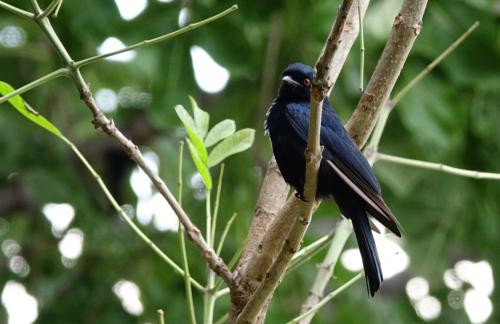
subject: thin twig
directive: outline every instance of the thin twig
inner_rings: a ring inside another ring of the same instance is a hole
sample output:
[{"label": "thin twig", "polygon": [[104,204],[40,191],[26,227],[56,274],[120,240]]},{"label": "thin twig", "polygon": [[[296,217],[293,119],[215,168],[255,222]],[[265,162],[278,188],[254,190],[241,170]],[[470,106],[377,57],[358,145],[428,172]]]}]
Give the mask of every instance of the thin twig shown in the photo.
[{"label": "thin twig", "polygon": [[[183,225],[179,222],[178,231],[179,241],[181,249],[182,262],[185,274],[184,279],[186,296],[189,315],[191,324],[196,324],[196,316],[194,306],[191,283],[190,280],[191,276],[190,273],[188,260],[185,242],[185,233]],[[184,142],[179,140],[179,153],[178,176],[178,202],[182,207],[183,174],[183,162]]]},{"label": "thin twig", "polygon": [[165,324],[164,311],[162,309],[158,309],[157,311],[159,322],[159,324]]},{"label": "thin twig", "polygon": [[236,4],[229,8],[213,16],[201,21],[194,23],[188,25],[182,28],[170,33],[151,39],[142,41],[122,49],[103,54],[98,55],[85,59],[76,62],[72,65],[76,68],[79,68],[83,66],[103,59],[112,56],[129,51],[139,48],[149,46],[173,38],[190,31],[196,29],[221,18],[233,12],[239,8]]},{"label": "thin twig", "polygon": [[[214,241],[212,242],[214,247],[215,245],[215,237],[219,207],[220,203],[220,197],[224,172],[225,165],[226,164],[222,163],[219,175],[214,206],[213,216],[212,223],[211,232],[211,236]],[[216,253],[219,254],[219,252]]]},{"label": "thin twig", "polygon": [[334,236],[334,230],[332,232],[320,238],[307,246],[303,247],[296,253],[294,255],[287,269],[287,274],[291,272],[301,265],[309,260],[314,256],[325,248],[331,241]]},{"label": "thin twig", "polygon": [[500,180],[500,173],[481,172],[481,171],[463,169],[454,167],[440,163],[435,163],[412,159],[404,158],[386,154],[380,153],[376,153],[376,159],[382,161],[390,162],[392,163],[416,167],[418,168],[432,170],[455,175],[477,179]]},{"label": "thin twig", "polygon": [[458,47],[479,25],[479,22],[476,21],[456,40],[444,51],[428,65],[412,80],[392,98],[392,105],[395,106],[401,99],[404,96],[422,79],[438,65],[442,61]]},{"label": "thin twig", "polygon": [[[215,303],[216,298],[214,292],[215,278],[215,274],[207,264],[207,280],[206,291],[204,297],[204,309],[203,324],[212,324],[213,322],[214,311]],[[207,244],[209,248],[213,248],[214,240],[212,233],[211,227],[212,223],[211,200],[211,190],[206,188],[206,236]]]},{"label": "thin twig", "polygon": [[362,9],[361,0],[357,0],[358,18],[359,22],[360,38],[360,91],[362,92],[364,88],[364,73],[365,53],[364,34]]},{"label": "thin twig", "polygon": [[53,0],[42,13],[36,16],[36,19],[43,19],[47,17],[52,13],[59,7],[60,7],[62,0]]},{"label": "thin twig", "polygon": [[69,75],[69,69],[65,68],[61,68],[48,74],[25,85],[19,88],[5,96],[0,97],[0,104],[4,103],[14,96],[21,95],[52,80],[62,76]]},{"label": "thin twig", "polygon": [[384,106],[381,113],[365,151],[368,150],[368,154],[372,154],[376,152],[379,144],[389,116],[395,105],[420,81],[427,75],[450,54],[479,26],[479,22],[475,22],[447,48],[427,66],[394,96],[394,98],[388,101]]},{"label": "thin twig", "polygon": [[318,310],[344,290],[351,286],[353,284],[358,280],[363,277],[363,272],[360,272],[355,276],[351,279],[335,290],[330,293],[318,303],[313,307],[306,312],[295,318],[287,323],[288,324],[297,323],[303,318],[309,315],[310,314],[317,312]]},{"label": "thin twig", "polygon": [[53,17],[56,18],[57,18],[57,17],[59,13],[60,9],[62,6],[64,0],[60,0],[57,7],[54,12]]},{"label": "thin twig", "polygon": [[[62,135],[61,139],[69,146],[82,162],[92,175],[97,182],[103,192],[112,205],[120,216],[144,242],[168,264],[172,267],[174,271],[178,273],[182,276],[186,275],[184,271],[171,259],[145,234],[142,231],[130,218],[121,207],[112,195],[98,173],[94,169],[73,143],[63,136]],[[202,285],[192,278],[190,278],[190,283],[196,288],[201,291],[205,290]]]},{"label": "thin twig", "polygon": [[235,219],[237,215],[237,213],[233,213],[233,214],[227,222],[222,234],[216,250],[216,252],[219,256],[221,251],[227,235],[231,226]]},{"label": "thin twig", "polygon": [[16,7],[7,3],[0,1],[0,8],[4,9],[8,11],[21,17],[30,19],[34,19],[35,15],[34,14]]}]

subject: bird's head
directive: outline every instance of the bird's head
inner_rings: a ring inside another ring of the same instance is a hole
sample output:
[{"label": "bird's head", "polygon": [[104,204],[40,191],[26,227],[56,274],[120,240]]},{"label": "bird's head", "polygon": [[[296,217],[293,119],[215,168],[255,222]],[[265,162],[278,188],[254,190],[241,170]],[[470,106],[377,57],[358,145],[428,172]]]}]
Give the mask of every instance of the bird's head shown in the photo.
[{"label": "bird's head", "polygon": [[311,89],[312,81],[315,75],[314,69],[304,64],[299,63],[295,63],[288,66],[283,73],[282,78],[282,83],[279,92],[279,99],[289,102],[301,102],[310,100]]}]

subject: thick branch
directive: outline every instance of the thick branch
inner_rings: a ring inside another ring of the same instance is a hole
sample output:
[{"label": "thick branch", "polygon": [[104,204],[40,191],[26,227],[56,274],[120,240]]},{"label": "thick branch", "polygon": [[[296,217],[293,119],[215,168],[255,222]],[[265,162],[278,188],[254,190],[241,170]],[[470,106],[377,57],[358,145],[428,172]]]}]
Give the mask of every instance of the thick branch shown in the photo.
[{"label": "thick branch", "polygon": [[266,303],[277,286],[294,254],[299,248],[311,218],[315,204],[318,171],[322,155],[320,144],[320,135],[322,108],[323,100],[333,85],[329,71],[331,62],[338,48],[340,37],[345,27],[349,12],[352,5],[353,0],[343,0],[336,19],[321,55],[316,63],[317,74],[313,81],[311,92],[311,99],[308,141],[305,156],[306,165],[304,191],[304,201],[295,198],[292,204],[298,207],[290,210],[290,214],[295,214],[293,227],[278,257],[265,277],[263,281],[243,310],[238,318],[237,323],[254,323],[257,316],[262,308]]},{"label": "thick branch", "polygon": [[398,15],[396,16],[390,37],[378,62],[371,79],[346,127],[359,147],[364,146],[379,116],[381,109],[385,104],[393,88],[400,73],[412,46],[421,29],[422,19],[427,4],[427,0],[405,0]]},{"label": "thick branch", "polygon": [[[248,246],[260,246],[263,248],[257,250],[253,249],[250,256],[241,259],[240,266],[240,271],[235,273],[235,282],[238,289],[234,291],[233,295],[231,315],[238,314],[256,288],[254,278],[263,278],[268,270],[270,263],[265,260],[274,260],[279,252],[279,250],[269,250],[265,245],[260,243],[263,236],[262,242],[271,242],[275,239],[280,239],[282,246],[284,238],[280,238],[283,231],[275,233],[271,228],[264,233],[260,231],[258,236],[249,236]],[[358,20],[358,11],[356,6],[351,6],[346,18],[341,32],[338,36],[337,49],[330,58],[328,68],[329,73],[328,80],[333,85],[336,81],[343,65],[351,48],[355,41],[359,31]],[[262,188],[270,187],[274,195],[282,197],[278,202],[273,199],[260,199],[257,203],[253,222],[259,222],[258,230],[268,228],[272,218],[268,217],[265,218],[261,217],[261,211],[274,210],[275,215],[283,203],[288,190],[288,186],[286,186],[281,178],[281,175],[277,174],[281,183],[279,183],[277,178],[270,178],[266,177],[263,182]],[[283,208],[290,210],[297,207],[292,198]],[[362,12],[364,13],[369,2],[368,0],[362,0]],[[249,277],[245,267],[252,270],[252,278]],[[269,165],[277,169],[275,162]],[[274,182],[274,185],[270,184],[270,181]],[[252,222],[251,231],[254,226]],[[246,266],[241,267],[242,263]],[[248,267],[245,263],[249,263]]]}]

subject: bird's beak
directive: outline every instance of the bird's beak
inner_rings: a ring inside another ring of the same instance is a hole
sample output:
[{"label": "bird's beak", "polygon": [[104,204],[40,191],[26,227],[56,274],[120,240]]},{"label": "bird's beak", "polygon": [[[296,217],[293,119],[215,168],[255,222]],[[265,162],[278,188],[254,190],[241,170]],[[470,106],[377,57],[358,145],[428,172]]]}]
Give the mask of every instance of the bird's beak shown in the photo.
[{"label": "bird's beak", "polygon": [[300,86],[300,83],[294,80],[289,76],[287,75],[282,78],[283,81],[291,84],[295,86]]}]

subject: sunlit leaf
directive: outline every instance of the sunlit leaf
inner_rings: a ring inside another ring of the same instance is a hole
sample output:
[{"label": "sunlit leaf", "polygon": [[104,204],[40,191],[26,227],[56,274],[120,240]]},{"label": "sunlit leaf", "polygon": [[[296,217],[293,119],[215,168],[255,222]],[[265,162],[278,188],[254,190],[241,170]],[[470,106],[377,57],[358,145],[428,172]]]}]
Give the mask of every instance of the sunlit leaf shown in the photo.
[{"label": "sunlit leaf", "polygon": [[208,133],[205,139],[205,144],[207,148],[217,143],[223,139],[231,135],[235,132],[236,128],[235,121],[227,119],[220,122],[213,127]]},{"label": "sunlit leaf", "polygon": [[186,139],[191,156],[198,170],[207,189],[211,189],[212,187],[212,181],[211,176],[209,170],[207,166],[202,160],[199,155],[197,150],[193,144],[189,139]]},{"label": "sunlit leaf", "polygon": [[198,135],[202,138],[204,138],[207,133],[209,126],[209,114],[200,108],[197,104],[197,103],[193,97],[189,96],[193,110],[194,122]]},{"label": "sunlit leaf", "polygon": [[231,135],[214,147],[214,149],[210,152],[209,157],[209,166],[211,167],[216,165],[221,162],[226,158],[231,155],[241,152],[249,148],[252,144],[254,140],[255,130],[251,129],[242,129]]},{"label": "sunlit leaf", "polygon": [[[63,137],[60,131],[49,121],[35,111],[29,108],[28,107],[20,96],[15,96],[8,100],[11,105],[19,112],[25,117],[41,127],[47,130],[55,135],[59,137]],[[0,81],[0,94],[4,96],[15,90],[8,84],[4,82]]]},{"label": "sunlit leaf", "polygon": [[183,106],[177,105],[175,108],[177,114],[181,120],[192,144],[198,153],[198,155],[203,163],[208,167],[208,155],[207,150],[205,146],[201,137],[200,137],[195,129],[195,125],[192,118]]}]

